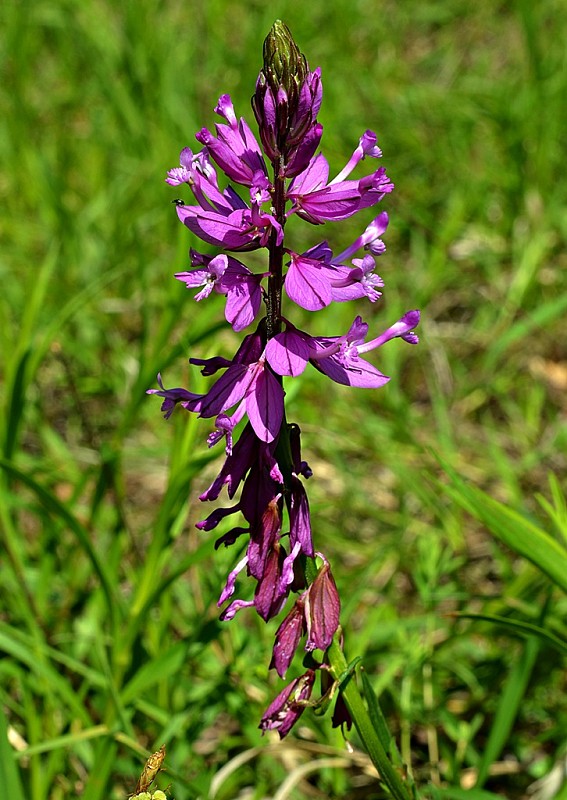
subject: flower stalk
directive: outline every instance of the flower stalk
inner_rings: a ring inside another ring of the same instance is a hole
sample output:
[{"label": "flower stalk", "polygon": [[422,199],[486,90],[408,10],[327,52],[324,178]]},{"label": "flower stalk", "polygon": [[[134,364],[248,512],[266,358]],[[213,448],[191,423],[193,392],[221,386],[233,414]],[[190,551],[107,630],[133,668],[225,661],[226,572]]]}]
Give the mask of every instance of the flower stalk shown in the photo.
[{"label": "flower stalk", "polygon": [[[398,771],[393,765],[381,742],[380,737],[372,723],[369,714],[354,680],[346,680],[340,688],[341,693],[351,718],[369,757],[378,771],[381,780],[388,788],[395,800],[414,800],[414,795]],[[336,681],[348,671],[348,665],[341,647],[336,636],[327,652],[331,674]]]},{"label": "flower stalk", "polygon": [[[409,791],[388,757],[353,680],[340,681],[348,667],[337,639],[340,616],[340,598],[328,558],[314,547],[310,511],[305,485],[313,473],[302,457],[299,425],[286,419],[285,384],[310,366],[344,386],[375,389],[390,381],[366,356],[395,338],[415,345],[419,312],[414,309],[366,342],[369,326],[357,315],[348,331],[339,334],[313,333],[297,329],[281,308],[285,301],[314,313],[334,302],[379,301],[384,281],[375,273],[376,261],[386,250],[382,237],[388,226],[388,213],[380,212],[356,239],[336,257],[325,239],[299,254],[285,236],[286,220],[293,214],[314,226],[350,217],[381,202],[394,188],[382,166],[357,180],[349,176],[364,160],[382,157],[374,132],[365,130],[344,168],[330,180],[328,160],[318,151],[323,129],[317,118],[322,99],[321,69],[311,70],[286,26],[277,20],[264,43],[264,62],[251,103],[259,129],[259,142],[243,117],[238,120],[230,96],[222,94],[214,111],[224,120],[212,132],[204,128],[195,135],[203,147],[196,154],[187,146],[180,153],[180,165],[168,172],[166,182],[190,190],[195,202],[175,201],[179,220],[203,242],[222,251],[215,254],[190,251],[191,268],[174,276],[197,291],[197,302],[217,293],[225,297],[225,318],[236,333],[251,327],[233,357],[189,358],[205,376],[216,376],[207,394],[196,394],[184,388],[166,388],[158,374],[158,388],[147,391],[161,397],[163,414],[167,419],[177,407],[215,422],[207,441],[210,447],[224,441],[226,458],[218,475],[199,500],[216,501],[224,489],[234,505],[217,507],[196,525],[201,531],[222,530],[214,548],[239,546],[241,553],[219,596],[220,620],[229,621],[244,608],[254,609],[265,622],[277,617],[288,607],[275,636],[271,666],[284,679],[303,641],[305,671],[293,678],[269,705],[259,726],[285,737],[308,707],[319,675],[325,697],[329,675],[341,685],[332,723],[350,729],[353,721],[384,783],[397,800],[410,800]],[[268,272],[255,273],[241,260],[249,250],[267,249]],[[246,599],[234,596],[243,573],[253,582],[254,593]],[[217,169],[230,181],[223,189]],[[265,316],[257,320],[264,302]],[[238,525],[229,521],[238,514]]]},{"label": "flower stalk", "polygon": [[[267,336],[268,340],[281,332],[281,312],[283,277],[283,265],[284,253],[283,240],[278,244],[278,232],[274,229],[271,234],[269,244],[269,273],[266,308],[267,328]],[[272,163],[274,174],[273,207],[275,217],[283,232],[285,224],[285,208],[286,204],[285,189],[284,161],[282,157]]]}]

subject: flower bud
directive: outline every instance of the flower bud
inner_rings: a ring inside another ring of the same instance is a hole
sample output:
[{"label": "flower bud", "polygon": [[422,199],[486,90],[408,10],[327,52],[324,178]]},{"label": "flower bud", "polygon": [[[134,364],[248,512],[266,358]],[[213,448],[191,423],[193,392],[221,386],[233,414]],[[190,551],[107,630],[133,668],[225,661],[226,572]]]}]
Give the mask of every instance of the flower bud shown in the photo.
[{"label": "flower bud", "polygon": [[298,90],[307,75],[308,69],[306,58],[299,50],[288,27],[280,20],[276,20],[265,40],[263,48],[264,65],[263,72],[275,96],[282,87],[290,100],[297,97]]},{"label": "flower bud", "polygon": [[[312,135],[321,101],[320,71],[310,72],[306,59],[297,46],[287,26],[277,19],[264,42],[264,64],[257,81],[255,93],[252,99],[252,107],[260,129],[260,135],[265,152],[273,162],[283,157],[285,163],[293,161],[305,137],[309,139],[308,150],[312,155],[321,137],[320,125]],[[302,165],[305,158],[300,159]]]}]

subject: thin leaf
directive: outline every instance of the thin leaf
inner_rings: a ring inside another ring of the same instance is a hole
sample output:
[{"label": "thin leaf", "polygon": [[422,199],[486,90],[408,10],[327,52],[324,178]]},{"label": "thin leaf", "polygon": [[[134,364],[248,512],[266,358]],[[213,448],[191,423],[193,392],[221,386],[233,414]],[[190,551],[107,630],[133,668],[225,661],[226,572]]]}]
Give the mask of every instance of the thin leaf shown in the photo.
[{"label": "thin leaf", "polygon": [[364,696],[366,700],[371,721],[379,737],[383,747],[388,754],[390,751],[392,738],[388,728],[386,720],[381,709],[376,695],[373,689],[369,679],[364,669],[360,669],[360,673],[362,682]]},{"label": "thin leaf", "polygon": [[556,649],[563,654],[567,654],[567,642],[560,639],[546,629],[534,624],[511,618],[495,615],[478,613],[458,612],[450,616],[462,618],[476,619],[491,622],[519,633],[524,636],[536,636]]},{"label": "thin leaf", "polygon": [[8,724],[2,708],[0,705],[0,784],[3,796],[12,800],[25,800],[19,771],[16,762],[16,754],[9,742],[8,737]]},{"label": "thin leaf", "polygon": [[93,727],[87,728],[76,733],[63,735],[52,739],[48,739],[19,751],[15,756],[18,760],[35,755],[71,747],[77,743],[86,741],[103,736],[108,736],[110,732],[106,725],[101,724]]},{"label": "thin leaf", "polygon": [[36,495],[38,499],[47,510],[63,521],[76,536],[79,542],[89,559],[95,572],[99,577],[107,602],[110,617],[115,621],[121,605],[103,560],[98,555],[92,544],[88,531],[82,526],[74,515],[51,493],[42,486],[33,478],[8,461],[0,458],[0,466],[10,474],[29,487]]},{"label": "thin leaf", "polygon": [[475,788],[471,789],[464,789],[457,787],[436,787],[431,790],[433,800],[502,800],[502,795],[497,795],[487,791]]},{"label": "thin leaf", "polygon": [[508,740],[526,691],[539,650],[539,642],[533,637],[527,641],[525,646],[511,669],[501,694],[496,714],[490,729],[488,740],[483,750],[478,768],[477,786],[481,788],[489,775],[490,767],[499,757]]},{"label": "thin leaf", "polygon": [[159,681],[171,676],[181,670],[187,655],[188,643],[182,642],[174,645],[165,652],[142,666],[124,688],[121,694],[122,704],[127,705],[148,690],[155,686]]},{"label": "thin leaf", "polygon": [[466,510],[485,524],[492,534],[513,551],[529,560],[559,587],[567,593],[567,550],[558,542],[520,514],[497,501],[481,490],[469,485],[441,458],[436,456],[454,485],[447,486],[439,482],[439,486]]},{"label": "thin leaf", "polygon": [[33,646],[28,647],[17,641],[17,637],[11,634],[10,629],[0,632],[0,651],[3,651],[19,662],[26,665],[31,672],[40,680],[38,688],[41,693],[56,693],[62,701],[85,726],[89,726],[91,722],[90,717],[70,683],[47,661],[38,657],[38,652]]}]

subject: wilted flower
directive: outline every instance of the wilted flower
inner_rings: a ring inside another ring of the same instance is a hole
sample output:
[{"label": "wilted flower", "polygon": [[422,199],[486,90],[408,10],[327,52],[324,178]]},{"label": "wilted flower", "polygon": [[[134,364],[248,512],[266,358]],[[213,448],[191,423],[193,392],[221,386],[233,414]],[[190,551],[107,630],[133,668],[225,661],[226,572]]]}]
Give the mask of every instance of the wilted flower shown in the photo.
[{"label": "wilted flower", "polygon": [[315,678],[315,672],[308,669],[305,674],[293,680],[274,700],[263,715],[259,726],[262,731],[271,730],[277,730],[280,738],[284,738],[303,713],[311,695]]},{"label": "wilted flower", "polygon": [[305,605],[305,613],[308,637],[305,649],[309,651],[316,649],[324,651],[329,647],[339,624],[340,608],[340,601],[336,585],[331,573],[328,561],[322,556],[324,563],[322,567],[306,592]]}]

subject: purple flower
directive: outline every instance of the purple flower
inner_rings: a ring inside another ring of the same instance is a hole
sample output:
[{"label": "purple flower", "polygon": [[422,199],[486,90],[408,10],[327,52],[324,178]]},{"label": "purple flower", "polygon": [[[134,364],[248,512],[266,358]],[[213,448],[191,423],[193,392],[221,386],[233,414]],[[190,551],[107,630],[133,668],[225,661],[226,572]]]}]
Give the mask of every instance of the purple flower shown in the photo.
[{"label": "purple flower", "polygon": [[265,173],[261,169],[253,173],[250,185],[251,203],[249,207],[229,185],[223,192],[219,188],[216,172],[210,162],[206,148],[195,156],[189,148],[183,148],[180,157],[180,167],[169,171],[166,181],[172,185],[188,184],[197,201],[197,205],[177,205],[177,216],[193,233],[206,242],[233,250],[250,250],[267,245],[273,228],[279,242],[283,241],[283,230],[273,215],[261,209],[261,204],[269,200],[268,183]]},{"label": "purple flower", "polygon": [[201,286],[205,287],[194,297],[198,301],[209,296],[214,289],[218,293],[226,295],[225,317],[236,332],[242,330],[253,322],[260,308],[262,296],[261,282],[264,275],[255,275],[243,264],[235,258],[221,254],[215,257],[208,256],[191,249],[191,260],[195,268],[189,271],[174,274],[177,279],[184,282],[188,288]]},{"label": "purple flower", "polygon": [[160,389],[148,389],[145,394],[154,394],[164,398],[161,408],[166,420],[170,417],[175,407],[178,403],[183,407],[191,411],[198,411],[203,396],[192,393],[182,388],[165,389],[162,381],[161,374],[158,373],[157,380]]},{"label": "purple flower", "polygon": [[[284,392],[280,383],[267,365],[262,352],[262,340],[258,333],[247,336],[223,375],[216,381],[207,394],[200,399],[198,410],[201,417],[211,417],[216,416],[242,401],[251,424],[259,439],[266,442],[272,442],[279,432],[283,416],[283,402]],[[202,359],[190,359],[191,363],[203,363]],[[208,368],[205,362],[204,374]]]},{"label": "purple flower", "polygon": [[261,172],[267,179],[267,168],[260,147],[253,133],[244,119],[237,120],[231,99],[228,94],[224,94],[219,99],[215,112],[225,119],[228,124],[215,124],[217,139],[205,128],[196,134],[196,139],[205,146],[217,164],[230,179],[250,187],[254,184],[255,173]]},{"label": "purple flower", "polygon": [[210,257],[204,268],[196,268],[186,272],[176,273],[175,277],[185,283],[188,289],[203,286],[204,288],[195,295],[195,300],[198,301],[208,297],[214,289],[218,292],[224,293],[221,287],[221,280],[228,266],[228,259],[226,255],[221,254],[211,259]]},{"label": "purple flower", "polygon": [[328,182],[329,166],[325,157],[321,153],[312,158],[306,169],[294,178],[287,192],[287,199],[292,200],[292,206],[287,215],[294,213],[313,224],[320,224],[328,220],[336,221],[348,218],[362,208],[368,207],[377,203],[394,188],[387,176],[384,168],[380,168],[370,175],[358,180],[344,180],[356,166],[366,155],[373,157],[381,157],[381,152],[376,145],[376,138],[374,132],[368,131],[361,138],[357,147],[347,165],[332,181]]},{"label": "purple flower", "polygon": [[282,228],[273,215],[264,211],[254,202],[250,208],[238,198],[233,197],[233,207],[216,210],[205,209],[200,206],[177,206],[178,218],[197,236],[210,244],[223,247],[229,250],[236,250],[245,251],[267,246],[273,228],[276,232],[276,239],[280,244],[283,239],[283,232]]},{"label": "purple flower", "polygon": [[340,608],[340,601],[336,585],[331,573],[328,561],[321,553],[317,553],[324,562],[312,584],[303,592],[277,630],[270,668],[274,667],[282,679],[291,663],[303,634],[307,631],[306,651],[310,652],[316,649],[327,651],[339,626]]},{"label": "purple flower", "polygon": [[377,388],[385,384],[390,379],[359,355],[380,346],[391,339],[399,337],[412,344],[417,344],[418,338],[412,330],[419,322],[419,311],[409,311],[396,323],[379,336],[367,343],[363,342],[369,329],[360,316],[356,317],[347,334],[339,337],[312,337],[288,324],[286,330],[270,339],[266,347],[265,356],[275,373],[282,375],[300,375],[309,362],[337,383],[365,388]]},{"label": "purple flower", "polygon": [[[367,297],[371,302],[375,302],[381,295],[377,287],[381,288],[384,284],[383,280],[374,273],[375,263],[373,256],[378,256],[384,253],[386,248],[380,237],[388,227],[388,214],[382,211],[367,227],[361,236],[339,255],[334,257],[332,252],[326,241],[321,242],[300,255],[290,252],[291,260],[285,279],[286,293],[295,303],[308,310],[315,311],[329,305],[332,301],[341,302]],[[341,262],[362,248],[369,250],[371,254],[352,260],[353,268]]]},{"label": "purple flower", "polygon": [[317,311],[329,305],[332,301],[341,302],[360,299],[366,296],[371,302],[375,302],[382,294],[376,288],[384,286],[384,282],[374,271],[376,263],[372,255],[366,255],[361,259],[353,259],[353,267],[349,267],[332,258],[332,253],[324,241],[323,242],[301,255],[290,252],[291,260],[285,278],[285,288],[287,296],[298,305],[310,311]]},{"label": "purple flower", "polygon": [[303,713],[311,695],[315,678],[315,672],[310,669],[300,677],[296,678],[282,690],[270,705],[263,715],[259,726],[262,731],[271,730],[277,730],[281,740],[285,737]]},{"label": "purple flower", "polygon": [[412,344],[416,344],[419,338],[411,331],[419,323],[419,311],[409,311],[400,320],[379,336],[367,343],[363,342],[368,330],[368,325],[362,322],[361,317],[357,316],[347,334],[341,337],[318,337],[314,339],[316,352],[311,354],[310,363],[337,383],[364,388],[378,388],[390,380],[366,360],[359,358],[361,354],[376,348],[393,338],[399,337]]}]

